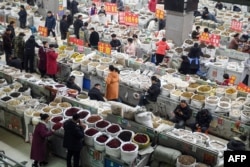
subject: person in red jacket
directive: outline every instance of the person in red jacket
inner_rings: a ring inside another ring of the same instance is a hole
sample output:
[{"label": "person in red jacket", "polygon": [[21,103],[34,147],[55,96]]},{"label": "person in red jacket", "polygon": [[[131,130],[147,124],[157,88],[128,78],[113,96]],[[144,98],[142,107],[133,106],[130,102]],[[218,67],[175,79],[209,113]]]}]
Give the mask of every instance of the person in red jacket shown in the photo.
[{"label": "person in red jacket", "polygon": [[156,44],[157,48],[156,53],[156,65],[160,65],[158,64],[161,63],[166,54],[166,50],[169,50],[170,48],[167,43],[166,40],[166,38],[162,38],[162,40],[157,42]]},{"label": "person in red jacket", "polygon": [[148,3],[148,8],[151,12],[155,12],[156,11],[156,7],[157,1],[155,0],[150,0]]},{"label": "person in red jacket", "polygon": [[47,74],[52,77],[55,81],[57,81],[55,76],[57,72],[57,62],[56,60],[58,56],[58,53],[55,52],[54,47],[55,47],[54,44],[50,44],[49,47],[48,51],[47,52]]}]

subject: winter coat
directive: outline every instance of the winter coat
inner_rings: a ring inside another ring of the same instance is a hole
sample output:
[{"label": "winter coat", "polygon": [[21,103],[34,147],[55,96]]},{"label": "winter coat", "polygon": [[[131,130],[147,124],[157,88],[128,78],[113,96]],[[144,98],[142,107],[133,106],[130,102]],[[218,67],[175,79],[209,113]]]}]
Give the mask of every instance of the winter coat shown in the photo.
[{"label": "winter coat", "polygon": [[50,75],[55,75],[57,72],[57,62],[56,60],[58,56],[58,52],[57,54],[54,50],[51,49],[48,49],[47,54],[46,52],[47,58],[47,74]]},{"label": "winter coat", "polygon": [[56,20],[54,16],[53,15],[49,16],[51,17],[47,16],[45,22],[45,27],[46,27],[50,30],[55,29],[56,24]]},{"label": "winter coat", "polygon": [[92,16],[96,14],[97,12],[97,8],[95,7],[91,7],[90,10],[90,15]]},{"label": "winter coat", "polygon": [[10,36],[10,35],[5,32],[2,36],[3,42],[3,48],[4,50],[11,51],[12,49],[12,42]]},{"label": "winter coat", "polygon": [[151,12],[155,12],[156,11],[156,7],[157,1],[155,0],[150,0],[148,4],[148,8]]},{"label": "winter coat", "polygon": [[88,97],[89,96],[91,100],[104,101],[105,101],[102,94],[98,88],[93,87],[88,93]]},{"label": "winter coat", "polygon": [[74,23],[74,34],[77,36],[79,36],[79,31],[82,26],[83,28],[83,21],[79,19],[77,19]]},{"label": "winter coat", "polygon": [[240,140],[235,138],[234,138],[230,139],[230,140],[227,145],[227,148],[234,151],[245,151],[246,150],[246,146],[243,142],[243,141]]},{"label": "winter coat", "polygon": [[15,30],[13,26],[12,25],[8,25],[7,28],[9,28],[11,31],[10,37],[12,41],[16,35],[15,34]]},{"label": "winter coat", "polygon": [[199,124],[200,127],[207,127],[208,128],[210,124],[211,120],[212,122],[212,117],[210,113],[208,113],[208,114],[204,116],[202,112],[200,112],[202,111],[198,112],[196,116],[196,120],[195,124]]},{"label": "winter coat", "polygon": [[47,53],[47,48],[44,47],[40,47],[38,53],[39,57],[39,61],[38,68],[41,70],[46,71],[47,65],[47,58],[46,51]]},{"label": "winter coat", "polygon": [[68,88],[77,90],[80,94],[81,90],[81,89],[76,83],[69,80],[66,82],[66,85]]},{"label": "winter coat", "polygon": [[46,138],[52,135],[54,133],[51,131],[49,131],[44,122],[40,122],[36,127],[34,133],[33,132],[33,137],[31,149],[31,153],[30,158],[36,161],[37,161],[41,162],[46,160]]},{"label": "winter coat", "polygon": [[63,147],[69,150],[75,151],[79,151],[81,150],[83,146],[84,130],[81,126],[78,126],[71,118],[64,123],[64,132]]},{"label": "winter coat", "polygon": [[20,10],[18,14],[19,16],[19,21],[24,23],[25,21],[26,23],[27,18],[27,14],[26,10]]},{"label": "winter coat", "polygon": [[187,58],[183,58],[180,66],[179,71],[180,73],[185,75],[190,73],[190,62],[186,56],[185,57]]},{"label": "winter coat", "polygon": [[[185,121],[189,119],[191,117],[192,111],[189,107],[188,105],[184,108],[183,108],[179,105],[175,108],[174,112],[175,116],[175,118],[180,121],[182,120]],[[183,112],[183,115],[181,115],[176,111],[180,111]]]},{"label": "winter coat", "polygon": [[69,14],[68,16],[67,14],[67,22],[68,26],[71,26],[73,23],[73,16]]},{"label": "winter coat", "polygon": [[110,72],[107,77],[106,80],[106,96],[105,96],[107,99],[108,100],[118,99],[119,95],[119,74],[117,72],[113,71],[114,72]]},{"label": "winter coat", "polygon": [[20,59],[22,62],[24,58],[25,42],[22,36],[18,36],[13,39],[14,53],[15,57],[21,58]]},{"label": "winter coat", "polygon": [[10,66],[14,67],[18,69],[22,69],[22,63],[20,59],[16,57],[12,58],[9,62],[9,66]]},{"label": "winter coat", "polygon": [[105,10],[99,10],[98,15],[100,14],[104,14],[106,16],[107,15]]},{"label": "winter coat", "polygon": [[147,97],[147,99],[151,101],[156,102],[157,101],[157,97],[158,97],[161,91],[160,86],[160,80],[158,83],[154,84],[151,85],[147,92],[149,94],[145,96]]},{"label": "winter coat", "polygon": [[68,28],[69,26],[66,20],[61,20],[60,23],[60,32],[63,33],[67,33],[68,32]]},{"label": "winter coat", "polygon": [[78,7],[79,3],[74,0],[71,2],[71,12],[73,16],[75,14],[78,13]]},{"label": "winter coat", "polygon": [[99,34],[95,31],[94,31],[90,34],[89,41],[91,46],[98,46],[99,38]]},{"label": "winter coat", "polygon": [[250,84],[250,58],[248,58],[244,63],[244,69],[241,76],[240,80],[241,82],[245,79],[246,75],[249,75],[248,80],[248,84]]},{"label": "winter coat", "polygon": [[131,44],[127,44],[125,47],[125,51],[128,55],[135,56],[136,52],[136,48],[134,44],[132,42]]},{"label": "winter coat", "polygon": [[162,41],[158,41],[156,44],[157,48],[156,50],[156,54],[164,55],[165,57],[166,51],[167,50],[171,49],[170,48],[166,42]]},{"label": "winter coat", "polygon": [[199,59],[202,54],[203,56],[203,54],[200,47],[191,47],[191,48],[188,54],[188,57],[193,59],[194,58],[198,58]]},{"label": "winter coat", "polygon": [[25,55],[34,55],[35,57],[35,47],[40,48],[40,47],[37,43],[34,38],[30,38],[26,41],[25,46]]},{"label": "winter coat", "polygon": [[192,39],[197,39],[198,41],[199,37],[196,37],[200,34],[197,30],[194,30],[191,35],[192,37]]},{"label": "winter coat", "polygon": [[[110,44],[113,50],[116,50],[120,52],[121,43],[120,40],[116,39],[112,40],[111,40]],[[119,47],[117,50],[116,47]]]}]

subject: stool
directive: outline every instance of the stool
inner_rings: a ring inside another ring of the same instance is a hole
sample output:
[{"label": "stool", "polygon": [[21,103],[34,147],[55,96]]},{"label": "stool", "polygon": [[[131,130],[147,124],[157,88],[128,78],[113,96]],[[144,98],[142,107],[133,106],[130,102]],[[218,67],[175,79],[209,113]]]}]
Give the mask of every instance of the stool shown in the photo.
[{"label": "stool", "polygon": [[[199,128],[195,131],[197,132],[201,132],[201,128]],[[208,128],[205,132],[206,135],[208,135]]]},{"label": "stool", "polygon": [[149,103],[145,105],[147,106],[145,106],[148,112],[149,111],[150,111],[155,114],[158,113],[158,106],[157,102],[155,102],[147,100],[148,102]]}]

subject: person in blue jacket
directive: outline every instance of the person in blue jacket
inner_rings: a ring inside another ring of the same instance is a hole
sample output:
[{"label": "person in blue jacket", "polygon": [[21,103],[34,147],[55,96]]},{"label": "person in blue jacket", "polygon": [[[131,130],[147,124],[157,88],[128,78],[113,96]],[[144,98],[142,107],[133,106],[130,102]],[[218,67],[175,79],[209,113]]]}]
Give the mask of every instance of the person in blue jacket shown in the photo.
[{"label": "person in blue jacket", "polygon": [[24,29],[25,28],[26,28],[27,14],[26,10],[25,9],[24,5],[21,5],[20,7],[20,11],[18,12],[20,24],[20,27]]},{"label": "person in blue jacket", "polygon": [[45,22],[45,26],[48,30],[48,37],[50,34],[51,31],[53,36],[53,37],[57,37],[56,36],[55,32],[56,20],[51,11],[49,11],[48,10],[47,15]]}]

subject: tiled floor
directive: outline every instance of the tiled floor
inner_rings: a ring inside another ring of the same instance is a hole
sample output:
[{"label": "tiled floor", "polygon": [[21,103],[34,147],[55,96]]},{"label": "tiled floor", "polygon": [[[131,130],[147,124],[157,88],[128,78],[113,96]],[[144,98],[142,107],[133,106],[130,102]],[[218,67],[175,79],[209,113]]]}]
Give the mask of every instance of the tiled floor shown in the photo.
[{"label": "tiled floor", "polygon": [[[24,161],[28,161],[28,164],[26,164],[26,167],[31,167],[32,163],[32,159],[31,161],[29,157],[30,153],[30,149],[31,147],[30,143],[25,143],[23,138],[20,137],[2,128],[0,128],[0,150],[4,150],[6,155],[9,157],[10,157],[18,162]],[[45,166],[48,167],[66,167],[66,160],[60,158],[53,155],[50,155],[48,160],[49,164]],[[1,165],[1,160],[0,163]]]}]

